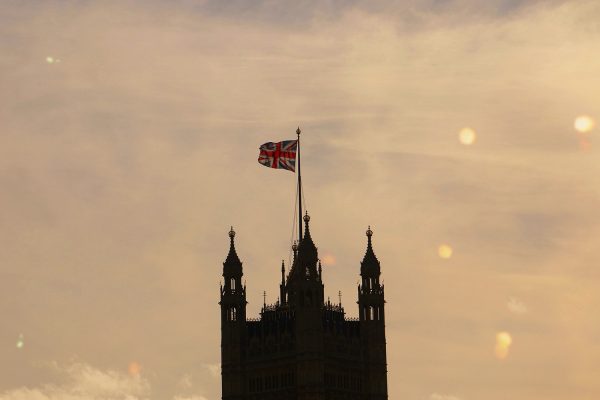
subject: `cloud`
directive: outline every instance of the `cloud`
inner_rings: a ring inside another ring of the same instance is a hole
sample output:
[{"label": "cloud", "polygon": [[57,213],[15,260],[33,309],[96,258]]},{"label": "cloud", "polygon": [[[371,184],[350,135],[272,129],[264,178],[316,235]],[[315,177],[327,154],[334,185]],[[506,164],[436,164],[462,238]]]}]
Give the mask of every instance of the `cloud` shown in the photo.
[{"label": "cloud", "polygon": [[462,399],[458,397],[453,395],[449,395],[443,394],[434,393],[430,395],[429,400],[462,400]]},{"label": "cloud", "polygon": [[[51,364],[54,370],[60,374],[64,380],[61,384],[51,383],[35,388],[24,387],[8,390],[0,394],[0,400],[151,400],[151,386],[148,380],[137,375],[133,376],[127,373],[109,369],[102,370],[85,363],[77,362],[64,367],[55,363]],[[204,397],[199,395],[182,396],[175,395],[172,400],[208,400]]]},{"label": "cloud", "polygon": [[[123,366],[143,353],[153,363],[152,397],[192,396],[198,386],[213,400],[219,397],[218,373],[197,360],[219,360],[218,278],[228,244],[227,232],[231,223],[239,233],[238,249],[248,283],[248,316],[257,315],[264,290],[276,290],[281,257],[286,255],[294,192],[293,176],[260,169],[256,162],[256,147],[264,141],[286,139],[300,123],[303,130],[303,173],[315,244],[337,256],[335,266],[326,269],[326,291],[345,293],[347,311],[354,316],[355,280],[366,244],[365,228],[373,224],[375,246],[386,282],[390,392],[398,398],[417,398],[402,391],[447,387],[477,375],[479,384],[464,388],[464,397],[530,399],[531,382],[547,382],[545,397],[570,399],[575,381],[583,392],[600,393],[599,381],[594,378],[597,317],[591,316],[598,285],[596,239],[598,170],[595,135],[588,155],[580,153],[572,119],[583,113],[599,121],[598,1],[559,2],[450,0],[343,2],[210,1],[196,8],[193,0],[78,2],[4,1],[0,15],[1,56],[0,213],[0,334],[11,344],[22,331],[28,343],[14,354],[0,349],[0,392],[26,384],[26,397],[74,393],[67,384],[46,387],[44,375],[28,368],[31,359],[65,359],[75,352],[87,360],[109,360]],[[491,335],[482,327],[502,325],[507,296],[527,292],[527,302],[536,305],[535,317],[519,320],[535,337],[519,334],[518,343],[530,349],[501,371],[483,368]],[[456,249],[448,268],[432,268],[441,262],[432,249],[446,241]],[[456,133],[466,125],[477,131],[473,146],[461,146]],[[191,371],[193,387],[176,387],[179,377]],[[129,396],[143,399],[145,394],[133,391]],[[62,60],[48,64],[46,56]],[[544,377],[529,376],[543,370]]]},{"label": "cloud", "polygon": [[177,386],[183,389],[188,389],[192,388],[193,384],[193,382],[191,374],[187,373],[182,376],[178,382]]},{"label": "cloud", "polygon": [[204,367],[210,372],[211,376],[215,378],[220,377],[221,371],[221,364],[219,363],[215,363],[217,364],[204,364]]},{"label": "cloud", "polygon": [[172,399],[175,400],[207,400],[205,397],[201,396],[193,396],[189,397],[185,396],[184,397],[176,396]]},{"label": "cloud", "polygon": [[524,314],[528,312],[528,308],[527,307],[523,302],[518,299],[514,297],[510,297],[507,303],[507,307],[509,311],[515,314]]},{"label": "cloud", "polygon": [[0,395],[0,400],[142,400],[149,399],[150,389],[149,382],[145,379],[137,377],[132,377],[127,374],[113,370],[101,370],[84,363],[74,363],[64,368],[56,365],[56,369],[64,376],[65,380],[64,384],[46,384],[38,388],[29,388],[25,387],[6,391]]}]

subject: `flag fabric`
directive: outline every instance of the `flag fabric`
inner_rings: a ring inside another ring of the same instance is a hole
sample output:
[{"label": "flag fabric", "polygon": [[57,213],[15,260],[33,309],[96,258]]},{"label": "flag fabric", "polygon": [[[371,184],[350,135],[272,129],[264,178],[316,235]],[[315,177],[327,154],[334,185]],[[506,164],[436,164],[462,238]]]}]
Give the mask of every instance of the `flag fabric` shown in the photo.
[{"label": "flag fabric", "polygon": [[258,161],[261,164],[268,167],[278,169],[285,169],[294,172],[295,170],[297,148],[298,140],[287,140],[275,143],[269,142],[261,145],[259,149],[260,151]]}]

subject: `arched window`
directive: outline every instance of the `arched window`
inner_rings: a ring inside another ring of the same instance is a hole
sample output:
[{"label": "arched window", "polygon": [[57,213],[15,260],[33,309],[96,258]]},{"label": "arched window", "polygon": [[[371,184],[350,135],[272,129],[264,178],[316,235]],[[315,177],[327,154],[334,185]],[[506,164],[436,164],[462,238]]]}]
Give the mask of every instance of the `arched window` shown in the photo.
[{"label": "arched window", "polygon": [[370,312],[369,319],[370,320],[375,320],[375,308],[372,306],[370,306],[369,309],[369,314]]},{"label": "arched window", "polygon": [[234,290],[236,289],[236,285],[235,278],[231,278],[230,283],[231,289]]}]

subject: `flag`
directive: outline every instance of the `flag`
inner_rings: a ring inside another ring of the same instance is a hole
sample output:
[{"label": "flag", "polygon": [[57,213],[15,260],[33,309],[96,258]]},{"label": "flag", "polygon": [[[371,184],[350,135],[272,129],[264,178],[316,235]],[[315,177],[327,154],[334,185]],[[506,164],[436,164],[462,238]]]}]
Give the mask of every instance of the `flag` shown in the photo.
[{"label": "flag", "polygon": [[287,140],[275,143],[269,142],[260,146],[259,150],[260,150],[258,162],[263,165],[272,168],[289,170],[293,172],[295,169],[297,148],[298,140]]}]

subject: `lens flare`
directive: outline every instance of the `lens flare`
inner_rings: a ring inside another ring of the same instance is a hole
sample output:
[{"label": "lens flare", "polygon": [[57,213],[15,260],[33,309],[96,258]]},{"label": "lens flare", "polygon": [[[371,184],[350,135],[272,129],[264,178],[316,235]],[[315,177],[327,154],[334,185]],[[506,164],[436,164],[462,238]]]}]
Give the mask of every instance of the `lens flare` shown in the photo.
[{"label": "lens flare", "polygon": [[512,343],[512,339],[511,335],[507,332],[502,332],[497,333],[496,338],[495,354],[497,358],[501,360],[505,359],[508,355],[509,349]]},{"label": "lens flare", "polygon": [[582,137],[585,135],[581,135],[579,143],[580,149],[582,152],[586,152],[590,151],[591,147],[591,143],[589,139],[586,137]]},{"label": "lens flare", "polygon": [[453,250],[451,246],[447,244],[443,244],[438,247],[438,253],[439,257],[443,259],[450,259],[453,253]]},{"label": "lens flare", "polygon": [[134,377],[138,377],[140,374],[142,369],[139,363],[134,361],[130,363],[128,367],[128,372],[130,376]]},{"label": "lens flare", "polygon": [[23,334],[20,334],[18,338],[18,341],[16,342],[16,346],[18,349],[22,349],[24,346],[24,338]]},{"label": "lens flare", "polygon": [[594,120],[589,116],[586,115],[582,115],[577,117],[574,122],[574,127],[578,132],[585,133],[589,132],[594,128],[595,124]]},{"label": "lens flare", "polygon": [[62,61],[59,59],[51,56],[47,56],[45,60],[48,64],[54,64],[59,63]]},{"label": "lens flare", "polygon": [[476,132],[471,128],[467,127],[460,130],[459,134],[459,138],[460,142],[464,145],[471,145],[475,142],[476,138]]}]

